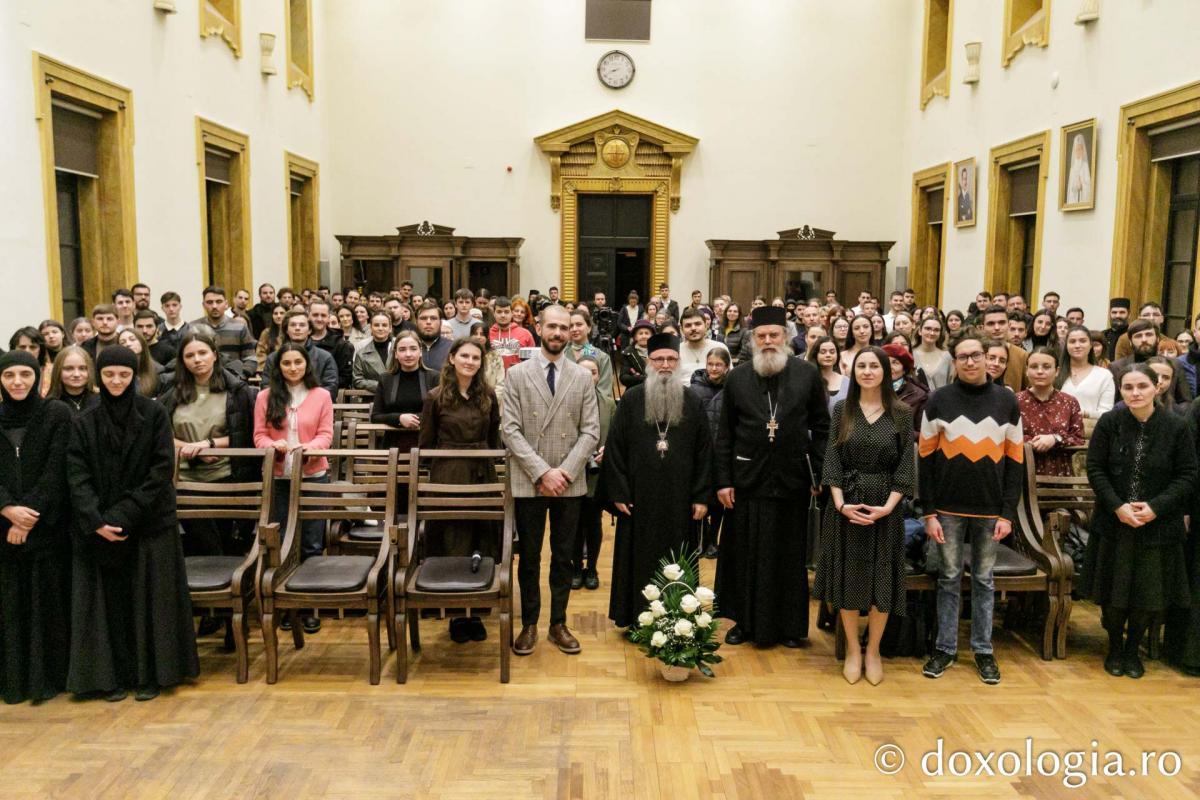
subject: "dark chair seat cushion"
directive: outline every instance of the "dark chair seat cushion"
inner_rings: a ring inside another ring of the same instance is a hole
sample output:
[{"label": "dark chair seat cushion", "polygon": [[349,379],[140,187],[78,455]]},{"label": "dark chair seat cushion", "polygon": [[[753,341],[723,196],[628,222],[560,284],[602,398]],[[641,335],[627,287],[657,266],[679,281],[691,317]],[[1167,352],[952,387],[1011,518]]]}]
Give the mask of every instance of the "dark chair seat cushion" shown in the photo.
[{"label": "dark chair seat cushion", "polygon": [[422,562],[417,574],[416,587],[420,591],[449,593],[481,591],[491,586],[495,568],[494,558],[484,557],[477,572],[471,571],[471,558],[467,556],[455,557],[429,557]]},{"label": "dark chair seat cushion", "polygon": [[[386,527],[380,522],[372,520],[350,522],[345,529],[345,536],[353,541],[378,542],[383,536]],[[406,525],[406,515],[400,515],[397,520],[397,524],[402,527]]]},{"label": "dark chair seat cushion", "polygon": [[374,542],[378,542],[382,537],[385,529],[381,522],[370,520],[364,521],[357,521],[345,529],[345,533],[348,538],[355,541]]},{"label": "dark chair seat cushion", "polygon": [[194,556],[185,558],[185,566],[189,591],[212,591],[228,587],[231,583],[234,571],[243,563],[244,558],[236,556]]},{"label": "dark chair seat cushion", "polygon": [[[1036,575],[1038,569],[1037,564],[1011,547],[1002,544],[997,547],[996,558],[993,570],[993,577],[1024,577]],[[969,573],[971,561],[971,544],[964,543],[962,550],[964,561],[964,571]],[[931,559],[931,563],[927,569],[930,575],[938,575],[938,563],[936,559]]]},{"label": "dark chair seat cushion", "polygon": [[348,592],[360,589],[366,584],[369,571],[374,562],[374,558],[370,556],[313,556],[303,562],[287,581],[285,587],[287,591],[301,593],[321,593]]}]

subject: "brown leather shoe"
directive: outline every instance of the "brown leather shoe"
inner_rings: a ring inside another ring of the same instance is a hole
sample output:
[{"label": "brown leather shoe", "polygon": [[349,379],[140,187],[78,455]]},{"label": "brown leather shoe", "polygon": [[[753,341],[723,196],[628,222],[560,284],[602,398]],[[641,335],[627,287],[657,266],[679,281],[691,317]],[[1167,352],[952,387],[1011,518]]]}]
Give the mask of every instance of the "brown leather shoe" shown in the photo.
[{"label": "brown leather shoe", "polygon": [[578,641],[569,631],[565,625],[560,623],[551,625],[549,631],[548,640],[558,647],[562,652],[569,654],[577,654],[581,651],[581,647]]},{"label": "brown leather shoe", "polygon": [[522,628],[520,633],[512,647],[514,654],[522,656],[529,655],[534,651],[537,639],[537,625],[527,625]]}]

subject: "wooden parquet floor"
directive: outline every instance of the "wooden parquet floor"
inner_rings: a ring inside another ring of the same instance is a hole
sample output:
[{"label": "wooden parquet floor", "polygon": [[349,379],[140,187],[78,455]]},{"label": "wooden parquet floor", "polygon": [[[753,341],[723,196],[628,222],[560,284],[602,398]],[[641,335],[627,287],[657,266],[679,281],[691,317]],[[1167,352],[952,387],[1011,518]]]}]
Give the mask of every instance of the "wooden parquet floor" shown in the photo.
[{"label": "wooden parquet floor", "polygon": [[[668,685],[640,652],[624,642],[606,619],[608,560],[604,560],[600,592],[573,592],[568,622],[583,643],[583,654],[570,658],[547,646],[544,627],[536,654],[513,660],[511,684],[499,684],[495,620],[485,643],[453,644],[442,621],[422,622],[423,650],[411,665],[408,685],[394,684],[394,657],[387,658],[381,686],[367,684],[366,635],[359,620],[327,620],[298,653],[284,640],[280,683],[265,685],[261,638],[253,629],[250,684],[235,684],[233,657],[221,651],[219,636],[201,640],[203,678],[146,703],[81,702],[62,696],[41,706],[0,707],[0,798],[357,798],[824,798],[1193,797],[1200,795],[1198,682],[1154,661],[1141,681],[1107,676],[1100,667],[1105,641],[1095,608],[1080,604],[1073,618],[1069,660],[1043,663],[1028,640],[998,628],[995,642],[1004,682],[995,688],[981,684],[968,658],[936,682],[923,678],[917,659],[890,659],[882,685],[844,683],[830,634],[814,629],[806,650],[725,648],[717,679]],[[1033,737],[1032,752],[1082,750],[1083,789],[1066,789],[1061,771],[1047,778],[1008,762],[989,761],[994,772],[952,776],[969,765],[953,751],[1015,751],[1024,758],[1026,737]],[[1138,777],[1091,777],[1092,752],[1101,768],[1108,750],[1120,751]],[[1168,757],[1161,766],[1175,777],[1141,775],[1141,751],[1178,751],[1180,765]],[[900,746],[908,761],[896,774],[883,775],[875,765],[877,747]],[[921,770],[922,757],[943,738],[945,775],[928,777]]]}]

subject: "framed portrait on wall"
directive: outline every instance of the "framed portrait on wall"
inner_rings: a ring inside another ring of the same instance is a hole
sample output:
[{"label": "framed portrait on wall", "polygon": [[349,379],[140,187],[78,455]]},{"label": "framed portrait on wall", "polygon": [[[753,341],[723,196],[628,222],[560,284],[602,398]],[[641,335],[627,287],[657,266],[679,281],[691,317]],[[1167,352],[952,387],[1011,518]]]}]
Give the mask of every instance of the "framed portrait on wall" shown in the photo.
[{"label": "framed portrait on wall", "polygon": [[1096,119],[1091,119],[1062,127],[1061,152],[1060,211],[1076,211],[1094,208],[1095,198],[1096,156]]},{"label": "framed portrait on wall", "polygon": [[976,161],[974,157],[954,163],[954,221],[955,227],[967,227],[976,225],[977,205],[977,182]]}]

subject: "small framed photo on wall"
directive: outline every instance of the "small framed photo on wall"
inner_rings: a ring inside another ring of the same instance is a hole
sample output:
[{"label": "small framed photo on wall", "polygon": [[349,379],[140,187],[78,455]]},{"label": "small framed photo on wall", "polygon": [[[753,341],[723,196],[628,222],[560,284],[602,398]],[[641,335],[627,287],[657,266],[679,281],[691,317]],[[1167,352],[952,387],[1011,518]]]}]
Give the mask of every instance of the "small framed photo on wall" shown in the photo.
[{"label": "small framed photo on wall", "polygon": [[977,182],[976,161],[974,157],[954,163],[954,221],[955,227],[967,227],[976,225],[977,199]]},{"label": "small framed photo on wall", "polygon": [[1095,118],[1062,127],[1061,152],[1060,211],[1076,211],[1094,208],[1096,167],[1096,120]]}]

